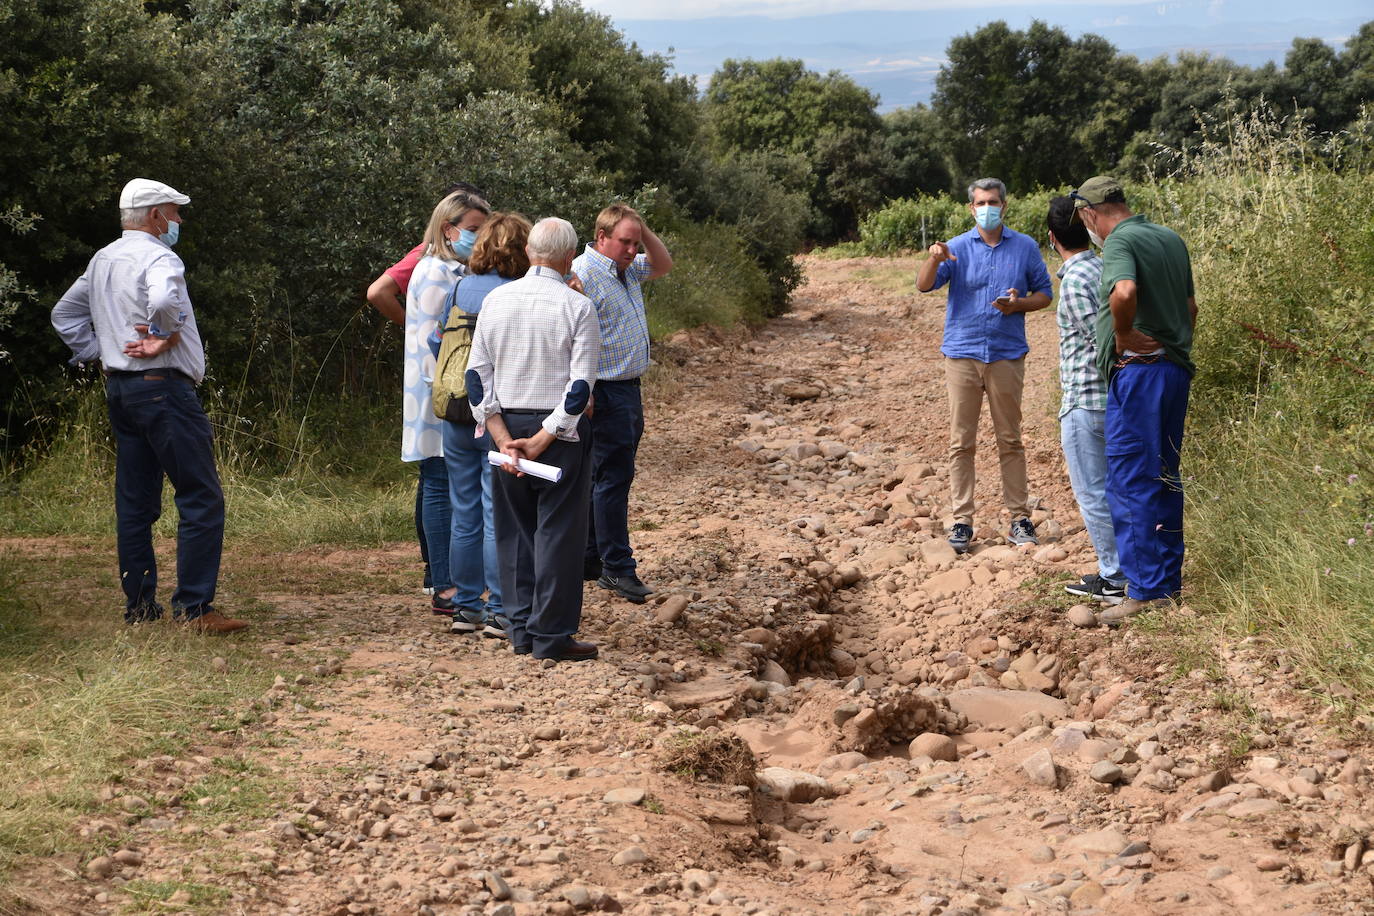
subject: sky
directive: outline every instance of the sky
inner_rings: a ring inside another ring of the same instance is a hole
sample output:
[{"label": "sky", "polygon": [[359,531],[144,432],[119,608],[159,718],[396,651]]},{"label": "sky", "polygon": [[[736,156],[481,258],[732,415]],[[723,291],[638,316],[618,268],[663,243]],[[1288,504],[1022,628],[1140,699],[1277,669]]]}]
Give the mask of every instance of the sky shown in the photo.
[{"label": "sky", "polygon": [[881,110],[928,101],[949,40],[1000,19],[1015,29],[1025,29],[1034,18],[1060,28],[1076,38],[1089,32],[1103,36],[1120,51],[1145,59],[1186,51],[1204,51],[1249,65],[1282,60],[1294,37],[1318,37],[1338,47],[1374,14],[1370,0],[1165,0],[1148,4],[1131,0],[854,0],[581,0],[583,5],[611,17],[617,28],[644,50],[669,55],[677,73],[696,77],[703,88],[722,61],[731,58],[799,58],[816,71],[840,70],[880,96]]}]

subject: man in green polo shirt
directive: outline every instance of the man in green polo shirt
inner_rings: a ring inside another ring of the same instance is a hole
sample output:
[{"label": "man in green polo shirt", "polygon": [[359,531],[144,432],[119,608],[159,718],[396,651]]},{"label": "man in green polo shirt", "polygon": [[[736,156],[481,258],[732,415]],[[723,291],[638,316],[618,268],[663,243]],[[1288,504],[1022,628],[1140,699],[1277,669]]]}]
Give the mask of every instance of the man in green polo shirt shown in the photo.
[{"label": "man in green polo shirt", "polygon": [[1105,430],[1108,469],[1107,492],[1123,573],[1129,582],[1127,601],[1102,613],[1101,619],[1112,624],[1171,601],[1180,592],[1183,556],[1183,494],[1178,462],[1193,370],[1191,351],[1197,309],[1188,248],[1177,233],[1130,211],[1120,182],[1108,176],[1096,176],[1069,195],[1075,201],[1075,215],[1086,227],[1092,240],[1102,248],[1103,266],[1099,298],[1111,306],[1098,312],[1097,363],[1109,383]]}]

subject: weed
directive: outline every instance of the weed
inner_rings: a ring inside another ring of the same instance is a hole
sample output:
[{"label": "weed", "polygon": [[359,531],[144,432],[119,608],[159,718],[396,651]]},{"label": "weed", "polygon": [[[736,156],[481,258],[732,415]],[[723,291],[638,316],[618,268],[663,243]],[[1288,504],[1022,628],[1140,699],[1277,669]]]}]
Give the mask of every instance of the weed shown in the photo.
[{"label": "weed", "polygon": [[230,895],[228,890],[210,885],[187,881],[155,881],[135,878],[123,885],[122,890],[132,898],[122,910],[127,913],[159,913],[174,910],[180,912],[217,912]]},{"label": "weed", "polygon": [[642,803],[642,807],[647,811],[653,814],[662,815],[666,813],[666,808],[660,800],[651,795],[646,795]]},{"label": "weed", "polygon": [[719,657],[725,652],[725,645],[719,641],[714,639],[700,639],[695,642],[696,649],[703,654],[712,657]]}]

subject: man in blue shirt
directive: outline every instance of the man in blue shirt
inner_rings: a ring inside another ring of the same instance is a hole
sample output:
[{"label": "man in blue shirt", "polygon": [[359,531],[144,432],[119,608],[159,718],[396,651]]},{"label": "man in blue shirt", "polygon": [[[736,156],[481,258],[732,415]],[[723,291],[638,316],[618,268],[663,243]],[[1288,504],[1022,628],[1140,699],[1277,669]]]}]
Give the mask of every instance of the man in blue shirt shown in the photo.
[{"label": "man in blue shirt", "polygon": [[1012,519],[1008,538],[1012,544],[1039,543],[1029,516],[1027,471],[1020,426],[1025,354],[1029,351],[1024,328],[1024,313],[1046,308],[1052,300],[1052,284],[1038,245],[1030,237],[1009,229],[1002,223],[1008,199],[1003,181],[985,177],[968,186],[969,208],[976,228],[947,242],[935,242],[918,272],[917,288],[924,293],[948,284],[947,310],[942,347],[951,415],[950,478],[953,520],[949,541],[958,554],[968,551],[973,534],[977,426],[985,391],[998,446],[1004,501]]},{"label": "man in blue shirt", "polygon": [[624,204],[612,204],[597,216],[594,240],[573,263],[572,268],[595,307],[601,330],[601,348],[591,416],[592,442],[592,512],[583,575],[634,603],[643,603],[652,592],[638,577],[628,531],[628,498],[634,474],[637,449],[645,426],[639,379],[649,366],[649,336],[641,283],[668,274],[674,263],[662,241],[647,227],[638,212]]}]

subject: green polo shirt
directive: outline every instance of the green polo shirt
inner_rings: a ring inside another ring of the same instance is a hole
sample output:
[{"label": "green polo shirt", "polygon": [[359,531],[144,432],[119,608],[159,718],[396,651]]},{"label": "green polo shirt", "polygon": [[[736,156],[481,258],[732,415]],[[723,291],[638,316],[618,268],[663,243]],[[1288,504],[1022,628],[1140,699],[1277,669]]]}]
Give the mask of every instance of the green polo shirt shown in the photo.
[{"label": "green polo shirt", "polygon": [[1102,253],[1103,266],[1100,284],[1101,308],[1096,319],[1097,364],[1104,377],[1110,377],[1110,370],[1117,358],[1113,317],[1108,305],[1111,290],[1120,280],[1134,280],[1137,285],[1137,305],[1134,327],[1160,342],[1167,358],[1194,374],[1195,367],[1190,358],[1193,334],[1188,298],[1195,294],[1188,249],[1180,236],[1171,229],[1153,223],[1137,213],[1118,223],[1105,240]]}]

